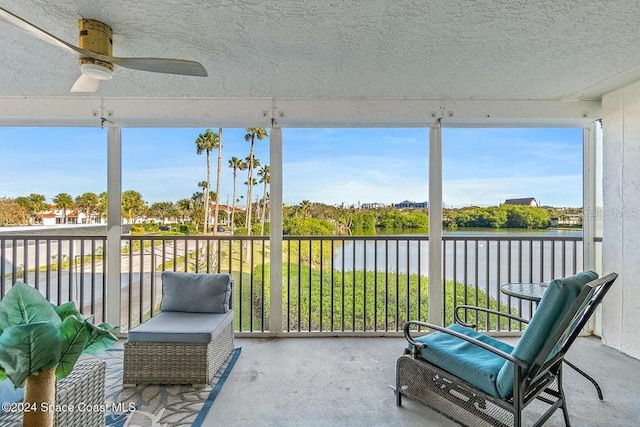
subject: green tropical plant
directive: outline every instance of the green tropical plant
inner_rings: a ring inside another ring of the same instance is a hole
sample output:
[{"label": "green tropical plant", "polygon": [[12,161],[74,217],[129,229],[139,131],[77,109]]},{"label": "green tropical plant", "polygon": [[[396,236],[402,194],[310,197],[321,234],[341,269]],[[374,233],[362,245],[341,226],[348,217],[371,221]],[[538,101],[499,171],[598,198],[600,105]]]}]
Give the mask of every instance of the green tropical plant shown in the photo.
[{"label": "green tropical plant", "polygon": [[114,327],[105,323],[94,326],[92,317],[85,318],[76,308],[72,301],[59,306],[52,305],[37,289],[24,283],[17,282],[0,301],[0,381],[9,378],[16,387],[25,387],[24,404],[30,408],[35,408],[34,412],[24,411],[23,426],[52,426],[54,411],[47,411],[55,404],[55,381],[63,378],[71,372],[80,355],[84,353],[96,354],[108,348],[116,342],[117,338],[110,332]]}]

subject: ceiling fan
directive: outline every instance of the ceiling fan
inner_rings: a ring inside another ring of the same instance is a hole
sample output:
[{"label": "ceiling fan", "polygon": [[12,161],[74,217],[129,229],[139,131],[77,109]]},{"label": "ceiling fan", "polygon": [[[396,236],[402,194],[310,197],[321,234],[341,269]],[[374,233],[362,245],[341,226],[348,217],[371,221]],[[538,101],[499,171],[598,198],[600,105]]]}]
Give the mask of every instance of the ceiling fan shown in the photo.
[{"label": "ceiling fan", "polygon": [[200,63],[194,61],[164,58],[144,58],[118,57],[112,56],[112,29],[107,25],[96,20],[82,18],[79,22],[79,48],[51,34],[5,9],[0,8],[0,19],[44,41],[68,51],[78,59],[81,74],[72,87],[70,92],[94,92],[99,88],[100,81],[111,79],[115,65],[126,68],[151,72],[205,77],[209,74]]}]

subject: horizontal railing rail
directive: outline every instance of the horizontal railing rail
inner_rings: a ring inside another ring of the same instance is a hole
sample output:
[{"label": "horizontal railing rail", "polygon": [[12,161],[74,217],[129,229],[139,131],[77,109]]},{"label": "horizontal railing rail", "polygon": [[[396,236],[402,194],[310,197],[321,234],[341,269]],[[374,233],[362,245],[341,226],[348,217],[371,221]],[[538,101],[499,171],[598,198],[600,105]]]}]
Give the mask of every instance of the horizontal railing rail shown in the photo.
[{"label": "horizontal railing rail", "polygon": [[[320,335],[399,334],[406,320],[427,320],[429,303],[428,286],[429,236],[419,235],[371,236],[284,236],[282,260],[282,277],[282,299],[281,332],[291,335],[316,334]],[[127,331],[158,312],[162,295],[161,271],[230,272],[234,280],[234,307],[237,332],[245,334],[275,334],[270,329],[271,302],[269,236],[219,236],[125,235],[121,237],[120,281],[121,331]],[[442,277],[444,324],[453,321],[453,308],[460,304],[477,305],[530,318],[536,305],[500,293],[500,285],[509,282],[543,282],[583,270],[582,237],[510,236],[445,236],[442,242]],[[17,279],[33,285],[55,304],[75,300],[84,314],[94,314],[97,321],[103,321],[106,313],[102,296],[106,294],[105,259],[106,236],[36,236],[0,235],[0,298]],[[483,316],[479,319],[465,318],[485,330],[517,333],[524,326]]]}]

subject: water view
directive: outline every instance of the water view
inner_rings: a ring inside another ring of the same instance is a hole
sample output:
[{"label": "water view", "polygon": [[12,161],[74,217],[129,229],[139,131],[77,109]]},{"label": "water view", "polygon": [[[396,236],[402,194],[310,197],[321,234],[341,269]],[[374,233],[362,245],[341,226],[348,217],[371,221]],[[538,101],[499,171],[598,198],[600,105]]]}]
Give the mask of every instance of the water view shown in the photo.
[{"label": "water view", "polygon": [[[500,292],[500,285],[507,283],[526,283],[547,282],[554,278],[568,275],[583,269],[582,246],[582,230],[474,230],[447,230],[443,237],[443,279],[457,283],[456,287],[460,286],[472,288],[515,308],[521,315],[528,316],[533,309],[532,305],[507,296]],[[405,232],[401,237],[383,234],[374,240],[361,240],[349,241],[337,250],[334,266],[337,271],[373,271],[423,276],[428,278],[428,236]],[[457,306],[455,299],[452,304]]]}]

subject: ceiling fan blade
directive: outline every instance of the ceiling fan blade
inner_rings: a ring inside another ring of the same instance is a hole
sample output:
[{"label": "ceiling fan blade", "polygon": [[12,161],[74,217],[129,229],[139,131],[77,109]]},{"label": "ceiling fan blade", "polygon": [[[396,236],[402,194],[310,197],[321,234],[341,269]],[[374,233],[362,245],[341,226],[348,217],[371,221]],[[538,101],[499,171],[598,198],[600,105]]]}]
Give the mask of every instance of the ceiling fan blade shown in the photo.
[{"label": "ceiling fan blade", "polygon": [[[115,57],[80,48],[69,43],[53,35],[3,8],[0,7],[0,20],[12,25],[35,37],[66,50],[77,58],[91,58],[118,65],[125,68],[159,73],[174,74],[193,76],[200,76],[204,77],[208,76],[207,72],[201,64],[195,61],[164,58],[135,58]],[[88,82],[81,83],[82,77],[74,85],[71,91],[94,91],[97,89],[99,82],[91,82],[90,86]],[[84,86],[90,88],[90,90],[83,90]],[[75,90],[77,84],[79,89]]]},{"label": "ceiling fan blade", "polygon": [[98,88],[100,83],[100,79],[95,79],[84,74],[81,74],[72,87],[70,92],[95,92]]},{"label": "ceiling fan blade", "polygon": [[31,35],[51,44],[57,46],[66,50],[78,58],[85,56],[85,52],[88,52],[64,41],[31,23],[17,16],[3,8],[0,8],[0,20],[4,21]]},{"label": "ceiling fan blade", "polygon": [[199,63],[195,61],[163,58],[134,58],[112,57],[108,57],[110,62],[125,68],[160,73],[207,77],[208,75],[206,69]]}]

